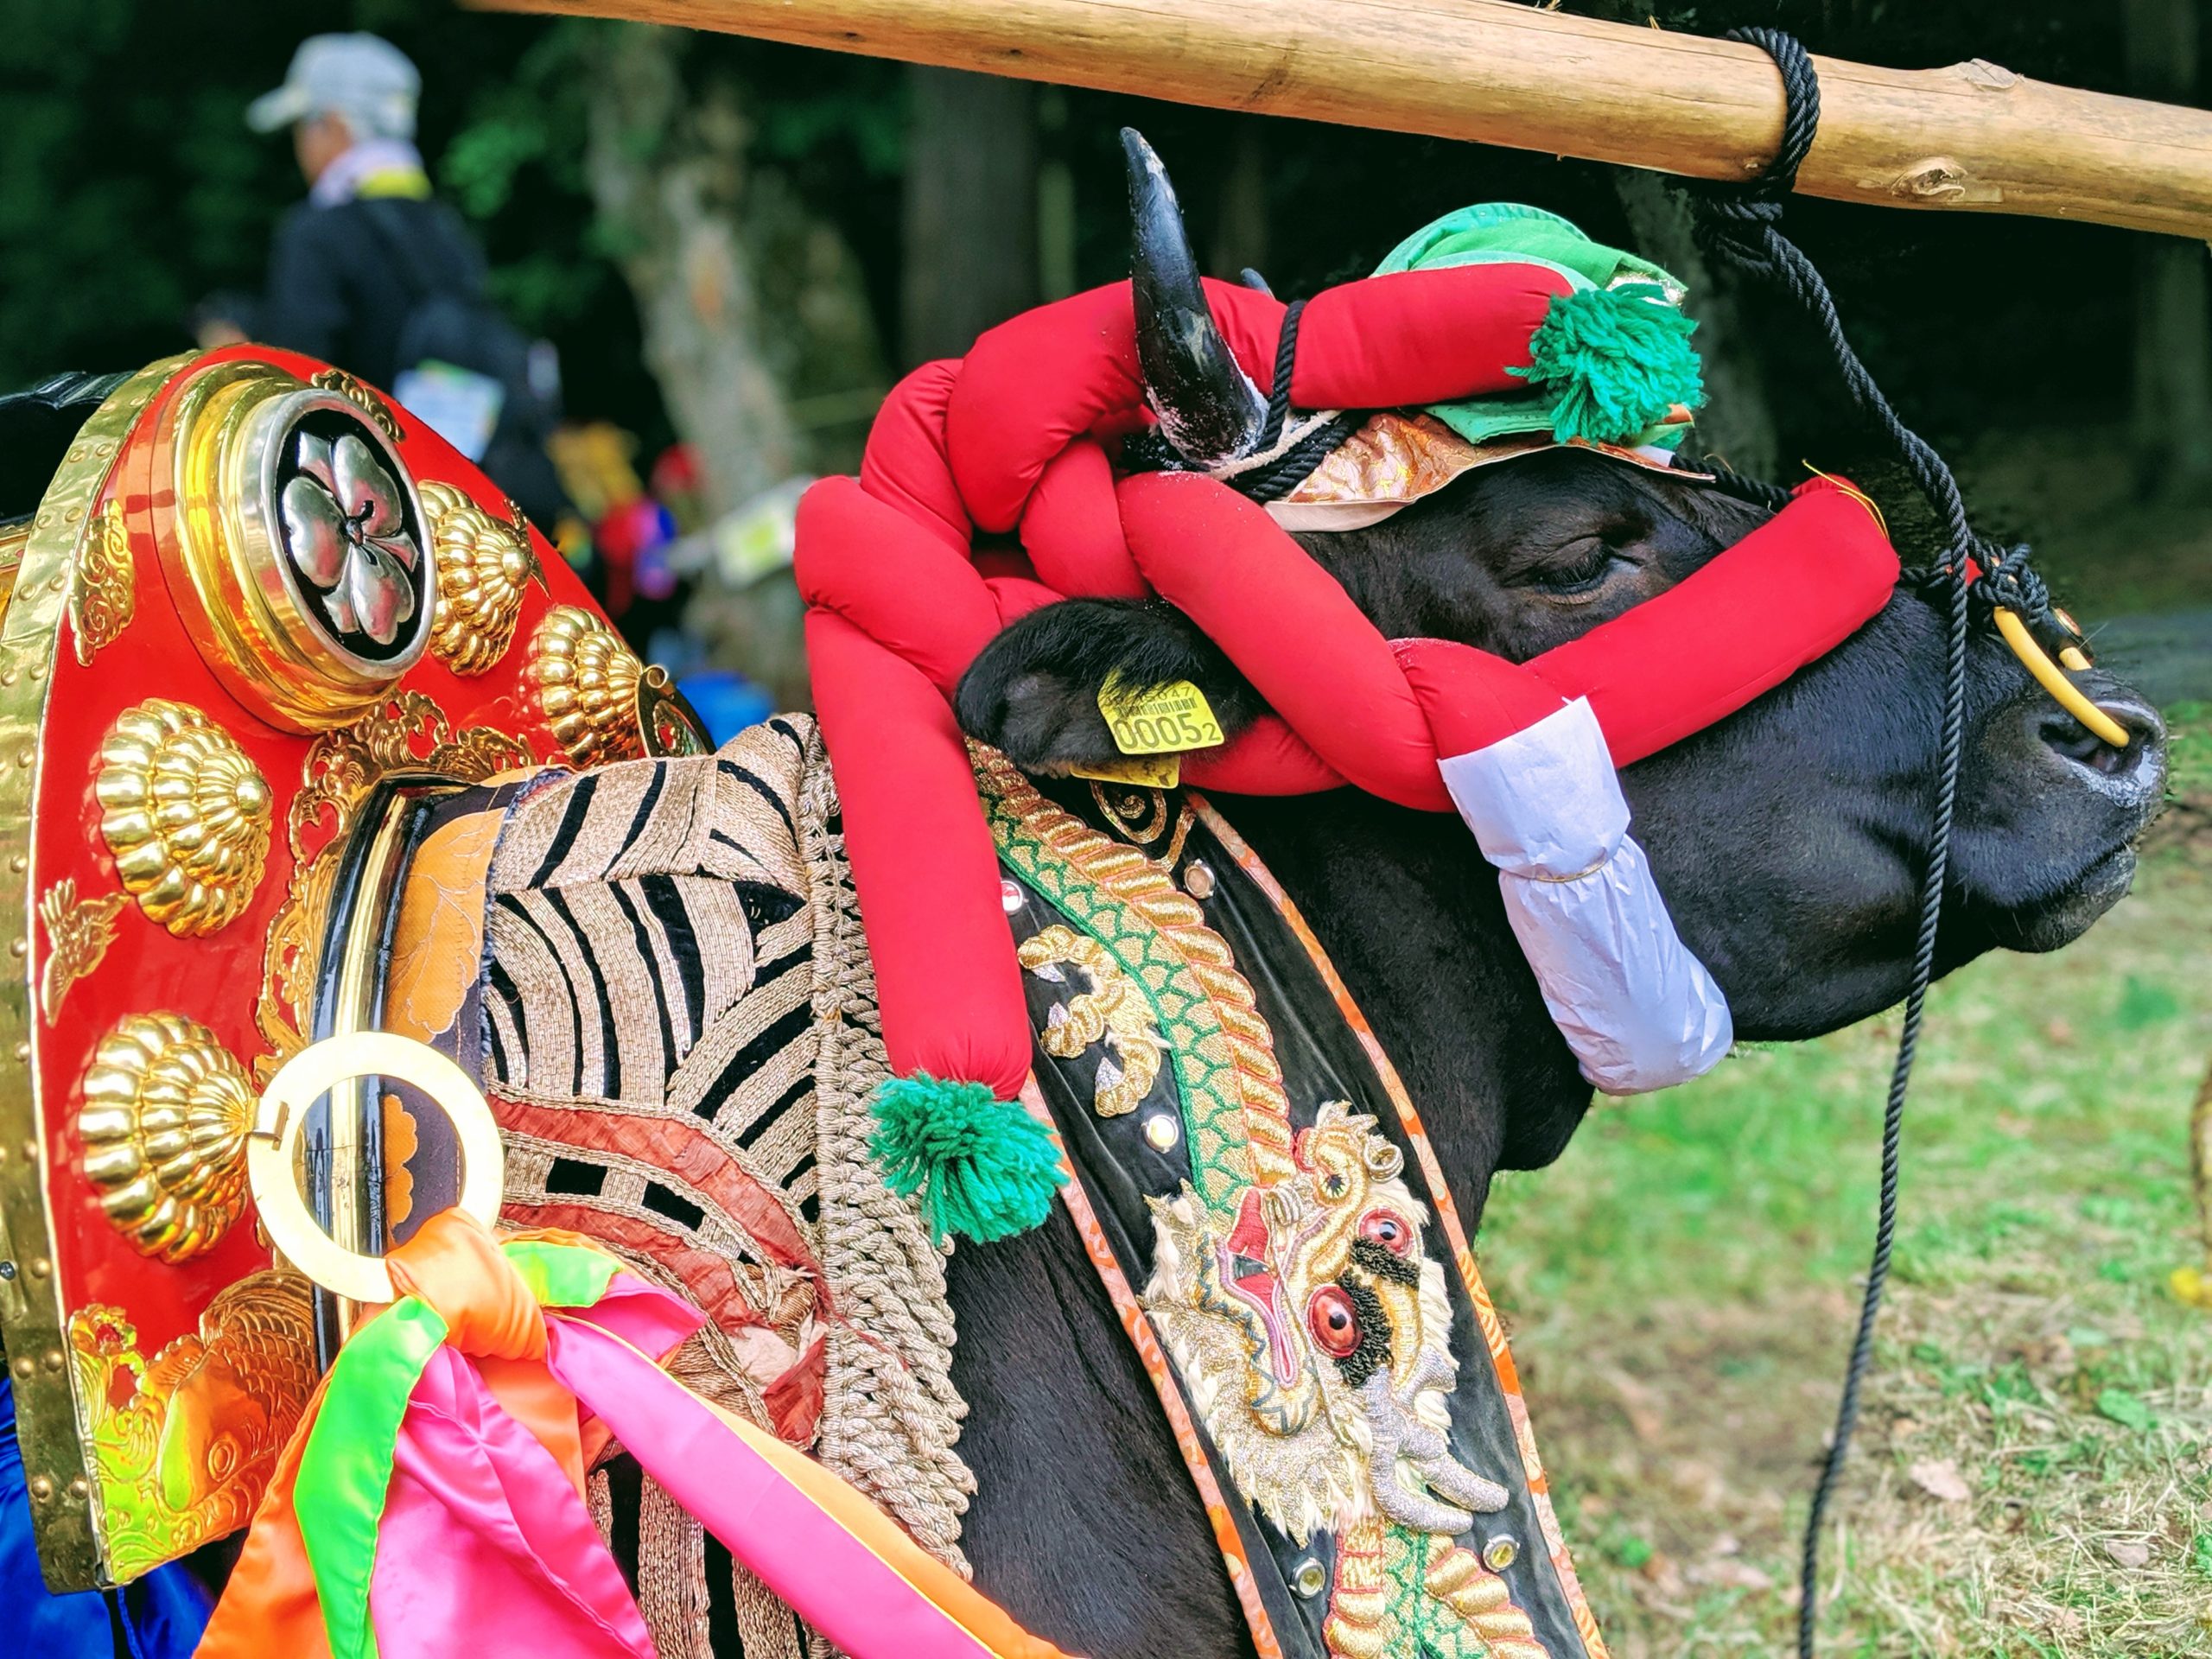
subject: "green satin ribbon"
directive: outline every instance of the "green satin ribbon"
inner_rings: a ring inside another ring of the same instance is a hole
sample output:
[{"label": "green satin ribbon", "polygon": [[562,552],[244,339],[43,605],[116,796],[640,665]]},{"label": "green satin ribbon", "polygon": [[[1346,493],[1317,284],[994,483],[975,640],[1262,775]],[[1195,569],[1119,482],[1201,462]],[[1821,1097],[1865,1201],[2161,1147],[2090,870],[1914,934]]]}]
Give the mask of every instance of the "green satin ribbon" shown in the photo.
[{"label": "green satin ribbon", "polygon": [[[376,1551],[400,1429],[412,1394],[431,1357],[449,1333],[446,1321],[424,1301],[410,1295],[358,1331],[340,1351],[302,1455],[295,1486],[295,1509],[334,1659],[373,1659],[379,1653],[368,1606]],[[505,1243],[501,1251],[543,1307],[586,1307],[598,1303],[621,1264],[601,1251],[534,1239]]]}]

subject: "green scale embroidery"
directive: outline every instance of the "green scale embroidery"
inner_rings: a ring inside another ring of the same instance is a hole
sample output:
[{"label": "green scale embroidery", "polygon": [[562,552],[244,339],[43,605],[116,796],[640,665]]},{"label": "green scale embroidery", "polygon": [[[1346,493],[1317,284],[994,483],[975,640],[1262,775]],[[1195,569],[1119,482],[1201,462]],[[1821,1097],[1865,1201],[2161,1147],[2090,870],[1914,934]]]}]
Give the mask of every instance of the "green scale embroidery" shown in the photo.
[{"label": "green scale embroidery", "polygon": [[1243,1107],[1236,1070],[1228,1058],[1229,1038],[1195,972],[1160,930],[1143,918],[1132,917],[1125,902],[1057,856],[993,788],[989,774],[978,766],[978,782],[995,844],[1001,860],[1027,884],[1107,950],[1141,989],[1161,1030],[1176,1079],[1195,1189],[1211,1211],[1230,1216],[1253,1178],[1243,1121]]}]

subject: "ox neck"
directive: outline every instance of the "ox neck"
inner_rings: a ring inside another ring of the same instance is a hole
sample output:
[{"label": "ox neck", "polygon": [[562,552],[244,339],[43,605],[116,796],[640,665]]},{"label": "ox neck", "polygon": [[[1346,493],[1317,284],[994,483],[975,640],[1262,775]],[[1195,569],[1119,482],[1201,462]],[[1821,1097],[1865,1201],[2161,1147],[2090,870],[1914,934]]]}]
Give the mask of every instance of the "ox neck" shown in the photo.
[{"label": "ox neck", "polygon": [[1261,856],[1319,938],[1407,1086],[1470,1224],[1478,1217],[1497,1169],[1540,1166],[1557,1158],[1589,1103],[1592,1092],[1546,1011],[1533,976],[1507,922],[1496,875],[1457,818],[1395,807],[1352,789],[1289,799],[1222,797],[1215,804]]}]

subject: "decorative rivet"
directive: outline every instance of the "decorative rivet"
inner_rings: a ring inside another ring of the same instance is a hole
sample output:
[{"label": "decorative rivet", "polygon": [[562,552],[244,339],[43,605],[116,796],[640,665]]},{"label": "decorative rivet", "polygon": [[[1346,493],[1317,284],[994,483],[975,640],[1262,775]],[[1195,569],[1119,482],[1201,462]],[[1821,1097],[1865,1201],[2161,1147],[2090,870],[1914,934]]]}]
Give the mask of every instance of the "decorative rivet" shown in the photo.
[{"label": "decorative rivet", "polygon": [[1174,1147],[1179,1138],[1179,1125],[1173,1114],[1161,1111],[1148,1115],[1143,1122],[1142,1133],[1148,1144],[1156,1150],[1164,1153]]},{"label": "decorative rivet", "polygon": [[29,948],[28,941],[20,937],[10,941],[10,950],[12,956],[20,958],[26,955]]},{"label": "decorative rivet", "polygon": [[31,1046],[28,1040],[17,1041],[14,1050],[15,1058],[17,1061],[28,1063],[31,1057]]},{"label": "decorative rivet", "polygon": [[34,1501],[42,1503],[49,1500],[53,1497],[54,1488],[51,1478],[41,1475],[32,1478],[29,1484],[29,1491]]},{"label": "decorative rivet", "polygon": [[42,1280],[48,1277],[52,1270],[52,1264],[48,1258],[35,1258],[29,1263],[29,1272],[34,1280]]},{"label": "decorative rivet", "polygon": [[68,1496],[79,1501],[86,1499],[89,1494],[89,1484],[84,1477],[80,1476],[71,1478],[67,1489]]},{"label": "decorative rivet", "polygon": [[1215,887],[1215,878],[1208,865],[1204,861],[1193,859],[1185,868],[1181,880],[1186,891],[1192,898],[1203,900],[1210,896]]},{"label": "decorative rivet", "polygon": [[11,1260],[0,1260],[0,1281],[11,1281],[16,1277],[17,1270],[16,1264]]},{"label": "decorative rivet", "polygon": [[22,1145],[22,1154],[26,1162],[36,1163],[40,1153],[35,1141],[28,1140]]},{"label": "decorative rivet", "polygon": [[13,686],[20,677],[20,669],[11,667],[4,671],[0,671],[0,686]]},{"label": "decorative rivet", "polygon": [[1294,1568],[1292,1579],[1293,1587],[1301,1598],[1311,1599],[1319,1595],[1328,1586],[1328,1572],[1319,1560],[1308,1557],[1299,1561]]},{"label": "decorative rivet", "polygon": [[1002,909],[1008,914],[1015,914],[1022,910],[1026,902],[1023,892],[1020,886],[1011,880],[1001,879],[1000,891]]},{"label": "decorative rivet", "polygon": [[20,1378],[28,1379],[33,1375],[35,1368],[33,1359],[28,1356],[17,1357],[13,1363],[12,1368],[16,1376]]},{"label": "decorative rivet", "polygon": [[12,856],[10,861],[10,871],[18,874],[25,873],[28,868],[28,856],[20,853]]},{"label": "decorative rivet", "polygon": [[1495,1572],[1503,1572],[1518,1558],[1519,1548],[1516,1541],[1510,1536],[1501,1535],[1490,1541],[1483,1548],[1482,1559],[1486,1566]]},{"label": "decorative rivet", "polygon": [[58,1349],[50,1351],[41,1357],[44,1369],[50,1373],[58,1374],[62,1370],[67,1362],[64,1354]]},{"label": "decorative rivet", "polygon": [[33,763],[35,757],[35,748],[26,747],[17,752],[16,763],[19,767],[29,768]]}]

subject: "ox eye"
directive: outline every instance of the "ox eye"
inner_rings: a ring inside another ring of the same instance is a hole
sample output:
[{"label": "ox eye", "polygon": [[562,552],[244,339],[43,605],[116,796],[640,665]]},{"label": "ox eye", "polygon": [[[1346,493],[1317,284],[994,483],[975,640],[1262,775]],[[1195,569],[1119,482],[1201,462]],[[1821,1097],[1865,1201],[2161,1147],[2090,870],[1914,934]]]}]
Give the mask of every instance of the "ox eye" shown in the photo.
[{"label": "ox eye", "polygon": [[1595,539],[1563,552],[1562,562],[1541,565],[1530,573],[1530,584],[1548,594],[1568,595],[1587,593],[1602,585],[1619,561],[1616,550],[1603,540]]},{"label": "ox eye", "polygon": [[1404,1223],[1397,1217],[1384,1211],[1370,1211],[1362,1217],[1357,1229],[1359,1236],[1382,1246],[1394,1255],[1402,1256],[1407,1254],[1411,1243],[1410,1234]]},{"label": "ox eye", "polygon": [[1351,1297],[1341,1287],[1328,1284],[1317,1292],[1309,1301],[1306,1314],[1309,1329],[1317,1344],[1336,1359],[1346,1358],[1358,1349],[1361,1338],[1358,1314]]}]

